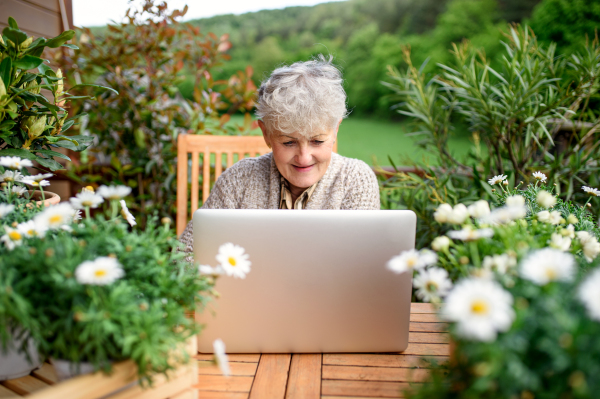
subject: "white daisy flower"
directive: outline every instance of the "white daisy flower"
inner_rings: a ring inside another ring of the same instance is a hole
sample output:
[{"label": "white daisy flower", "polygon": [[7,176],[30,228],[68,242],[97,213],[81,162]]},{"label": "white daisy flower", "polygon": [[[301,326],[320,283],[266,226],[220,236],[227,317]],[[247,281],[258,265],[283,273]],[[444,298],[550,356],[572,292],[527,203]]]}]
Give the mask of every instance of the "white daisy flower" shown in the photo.
[{"label": "white daisy flower", "polygon": [[498,184],[502,182],[507,179],[507,176],[505,175],[498,175],[488,180],[488,182],[491,186],[492,185]]},{"label": "white daisy flower", "polygon": [[563,235],[556,233],[552,233],[551,238],[549,242],[549,246],[553,248],[557,249],[561,251],[568,251],[571,245],[571,238],[567,237],[564,237]]},{"label": "white daisy flower", "polygon": [[8,250],[13,250],[17,246],[21,245],[24,237],[23,233],[17,229],[12,228],[7,226],[4,226],[6,234],[0,237],[0,241],[4,242],[4,243]]},{"label": "white daisy flower", "polygon": [[438,255],[433,251],[425,248],[421,250],[420,250],[419,254],[420,256],[420,260],[424,265],[425,267],[434,265],[436,264],[438,260]]},{"label": "white daisy flower", "polygon": [[431,246],[433,250],[440,252],[440,251],[444,251],[448,249],[452,242],[447,236],[441,235],[443,236],[436,237],[432,242]]},{"label": "white daisy flower", "polygon": [[534,171],[533,176],[536,180],[543,182],[546,182],[547,178],[547,177],[544,173],[540,172],[535,172]]},{"label": "white daisy flower", "polygon": [[213,346],[215,361],[219,367],[221,371],[224,376],[229,377],[230,373],[230,369],[227,355],[225,351],[225,345],[221,339],[218,339],[213,342]]},{"label": "white daisy flower", "polygon": [[0,175],[0,182],[20,182],[23,177],[23,175],[18,171],[8,170],[1,174]]},{"label": "white daisy flower", "polygon": [[544,190],[540,190],[537,195],[536,199],[538,204],[544,208],[549,208],[553,207],[556,203],[557,201],[555,196]]},{"label": "white daisy flower", "polygon": [[581,244],[584,245],[589,241],[595,238],[593,235],[586,231],[579,231],[575,233],[577,234],[576,235]]},{"label": "white daisy flower", "polygon": [[75,278],[80,284],[91,285],[108,285],[121,278],[124,276],[124,272],[119,262],[115,258],[107,257],[99,257],[92,261],[85,261],[78,266],[75,271]]},{"label": "white daisy flower", "polygon": [[34,167],[31,161],[27,159],[22,159],[16,156],[5,156],[0,158],[0,165],[14,170],[19,170],[23,168],[30,167]]},{"label": "white daisy flower", "polygon": [[137,224],[135,220],[135,218],[129,211],[124,200],[120,200],[121,208],[122,206],[121,213],[121,214],[131,226],[135,226]]},{"label": "white daisy flower", "polygon": [[17,197],[21,197],[27,190],[26,187],[21,186],[13,185],[11,189],[12,193],[17,195]]},{"label": "white daisy flower", "polygon": [[495,234],[491,228],[485,228],[477,230],[473,230],[471,226],[466,226],[461,230],[448,231],[448,236],[453,239],[456,239],[464,241],[472,241],[477,240],[483,238],[490,238]]},{"label": "white daisy flower", "polygon": [[33,220],[38,224],[48,229],[58,229],[65,225],[72,223],[75,211],[69,203],[59,203],[59,204],[47,207],[45,210],[35,216]]},{"label": "white daisy flower", "polygon": [[47,180],[42,180],[38,181],[30,179],[29,176],[27,176],[23,178],[22,177],[21,182],[27,185],[34,187],[42,187],[49,186],[51,183]]},{"label": "white daisy flower", "polygon": [[52,173],[48,173],[46,174],[41,174],[26,176],[25,178],[30,180],[37,181],[38,182],[51,177],[54,175]]},{"label": "white daisy flower", "polygon": [[82,219],[82,211],[80,210],[76,210],[73,214],[73,222],[75,222]]},{"label": "white daisy flower", "polygon": [[416,289],[416,296],[426,302],[430,302],[438,300],[443,297],[445,297],[451,288],[452,284],[448,277],[447,271],[441,268],[433,267],[419,272],[413,280],[413,285]]},{"label": "white daisy flower", "polygon": [[30,238],[35,237],[44,237],[47,230],[44,226],[36,224],[34,220],[29,220],[31,221],[24,222],[18,225],[17,228],[23,235]]},{"label": "white daisy flower", "polygon": [[105,200],[102,197],[92,192],[87,191],[83,191],[77,194],[69,200],[74,209],[84,209],[85,207],[96,208]]},{"label": "white daisy flower", "polygon": [[519,195],[515,195],[507,197],[505,203],[507,207],[524,207],[525,205],[525,199],[523,196]]},{"label": "white daisy flower", "polygon": [[527,214],[527,208],[524,206],[503,206],[505,207],[498,208],[493,211],[487,216],[480,219],[480,222],[484,224],[497,225],[504,224],[520,219],[524,218]]},{"label": "white daisy flower", "polygon": [[588,262],[592,262],[600,253],[600,244],[596,238],[592,237],[591,239],[586,242],[583,246],[583,252],[584,256]]},{"label": "white daisy flower", "polygon": [[15,206],[15,205],[10,204],[6,204],[0,203],[0,218],[3,218],[14,210]]},{"label": "white daisy flower", "polygon": [[402,252],[401,254],[390,259],[387,264],[387,268],[397,273],[403,273],[409,271],[417,270],[425,268],[427,265],[426,261],[432,259],[423,259],[418,250],[413,249],[406,251]]},{"label": "white daisy flower", "polygon": [[199,274],[204,275],[215,276],[223,274],[223,271],[221,267],[214,267],[214,268],[209,265],[200,265],[198,266]]},{"label": "white daisy flower", "polygon": [[553,212],[546,211],[542,211],[537,213],[537,217],[539,221],[550,224],[557,225],[559,224],[562,218],[562,215],[557,211],[551,211]]},{"label": "white daisy flower", "polygon": [[112,200],[120,200],[131,193],[131,188],[127,186],[110,186],[102,185],[97,189],[97,194],[107,199]]},{"label": "white daisy flower", "polygon": [[578,290],[578,297],[584,305],[590,318],[597,321],[600,321],[600,290],[597,288],[600,287],[600,268],[597,268],[590,272],[584,281],[580,286]]},{"label": "white daisy flower", "polygon": [[490,207],[488,202],[484,200],[479,200],[474,203],[468,207],[468,211],[471,217],[476,218],[481,218],[486,216],[490,214]]},{"label": "white daisy flower", "polygon": [[244,253],[245,251],[243,247],[231,243],[227,243],[220,246],[217,254],[216,259],[220,264],[225,273],[229,276],[239,277],[243,279],[250,270],[251,263],[248,259],[249,255]]},{"label": "white daisy flower", "polygon": [[600,190],[598,190],[598,189],[585,186],[582,187],[582,188],[584,192],[585,192],[590,195],[595,196],[600,196]]},{"label": "white daisy flower", "polygon": [[439,206],[434,213],[434,219],[439,223],[446,223],[448,220],[449,215],[451,214],[453,210],[451,205],[444,203]]},{"label": "white daisy flower", "polygon": [[509,268],[516,266],[516,258],[507,254],[502,254],[500,255],[485,256],[483,260],[482,267],[486,270],[494,270],[501,274],[505,274]]},{"label": "white daisy flower", "polygon": [[573,239],[575,238],[575,233],[574,226],[571,224],[568,225],[568,226],[560,231],[560,234],[563,236]]},{"label": "white daisy flower", "polygon": [[525,258],[521,264],[520,273],[523,278],[530,280],[539,285],[544,285],[553,281],[571,281],[575,272],[575,263],[574,258],[571,254],[563,252],[559,250],[550,248],[545,248],[531,253]]},{"label": "white daisy flower", "polygon": [[448,295],[441,310],[441,318],[456,323],[456,333],[464,338],[489,342],[495,340],[497,333],[507,331],[511,326],[515,316],[512,306],[513,297],[497,283],[491,280],[468,278],[460,281]]},{"label": "white daisy flower", "polygon": [[447,222],[453,224],[463,224],[465,221],[469,216],[469,211],[465,205],[463,204],[457,204],[453,209],[448,218]]}]

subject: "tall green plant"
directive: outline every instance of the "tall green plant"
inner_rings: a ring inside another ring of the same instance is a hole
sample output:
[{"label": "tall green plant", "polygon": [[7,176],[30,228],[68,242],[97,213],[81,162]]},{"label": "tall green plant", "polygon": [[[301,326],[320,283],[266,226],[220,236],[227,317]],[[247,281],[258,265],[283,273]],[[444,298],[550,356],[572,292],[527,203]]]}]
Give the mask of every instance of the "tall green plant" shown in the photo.
[{"label": "tall green plant", "polygon": [[[53,157],[71,160],[68,156],[54,150],[59,147],[75,151],[84,151],[91,143],[91,138],[84,136],[65,136],[64,133],[75,124],[76,119],[83,114],[76,114],[69,117],[67,109],[71,100],[80,98],[65,90],[61,69],[53,70],[42,57],[45,48],[55,48],[64,47],[74,49],[78,47],[65,43],[73,38],[75,32],[70,29],[51,39],[40,37],[35,39],[19,29],[17,22],[10,16],[7,25],[0,36],[0,156],[16,156],[34,161],[53,171],[64,168]],[[74,92],[81,87],[90,85],[80,84],[69,89]],[[107,89],[101,86],[94,86],[98,89]]]},{"label": "tall green plant", "polygon": [[[592,103],[598,95],[600,67],[600,45],[597,38],[588,41],[582,52],[569,56],[556,53],[556,45],[540,46],[531,30],[515,25],[510,27],[504,43],[506,54],[502,59],[502,70],[496,70],[491,67],[483,51],[472,48],[467,41],[453,46],[454,66],[438,64],[438,74],[430,78],[411,63],[409,47],[405,49],[405,57],[408,67],[403,73],[389,67],[390,83],[385,83],[402,102],[398,104],[398,112],[412,118],[416,128],[413,134],[421,137],[419,145],[437,155],[444,172],[464,174],[472,177],[464,187],[479,195],[491,195],[492,189],[481,176],[507,174],[513,182],[521,180],[528,181],[532,171],[541,170],[551,176],[549,184],[555,184],[562,198],[585,201],[584,195],[579,188],[583,185],[597,186],[600,157],[599,144],[600,112]],[[457,160],[448,148],[448,140],[457,124],[466,125],[473,135],[474,147],[468,160]],[[400,176],[385,183],[386,187],[401,180]],[[400,190],[406,186],[395,184]]]}]

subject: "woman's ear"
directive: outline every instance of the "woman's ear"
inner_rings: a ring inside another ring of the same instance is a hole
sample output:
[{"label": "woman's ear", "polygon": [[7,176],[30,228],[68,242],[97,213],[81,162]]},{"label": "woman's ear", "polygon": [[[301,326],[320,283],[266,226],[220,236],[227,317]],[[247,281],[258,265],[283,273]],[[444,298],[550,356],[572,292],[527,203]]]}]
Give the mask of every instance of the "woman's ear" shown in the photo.
[{"label": "woman's ear", "polygon": [[271,142],[266,126],[263,121],[259,120],[258,123],[259,126],[262,132],[266,145],[270,148],[272,148]]}]

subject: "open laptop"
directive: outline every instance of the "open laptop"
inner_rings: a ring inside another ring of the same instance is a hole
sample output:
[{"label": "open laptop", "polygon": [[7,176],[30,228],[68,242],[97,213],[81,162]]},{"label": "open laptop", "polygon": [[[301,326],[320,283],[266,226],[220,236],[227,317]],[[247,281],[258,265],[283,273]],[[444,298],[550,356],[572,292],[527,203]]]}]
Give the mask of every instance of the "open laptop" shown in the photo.
[{"label": "open laptop", "polygon": [[401,252],[415,247],[416,217],[412,211],[268,210],[200,210],[195,212],[193,218],[194,257],[197,263],[217,266],[216,256],[221,245],[228,242],[244,247],[251,263],[251,270],[244,280],[224,275],[218,278],[215,288],[221,297],[210,302],[204,310],[196,313],[196,320],[205,326],[199,337],[199,352],[213,353],[213,340],[223,339],[229,353],[401,352],[406,349],[408,342],[412,279],[411,273],[397,274],[386,268],[387,261]]}]

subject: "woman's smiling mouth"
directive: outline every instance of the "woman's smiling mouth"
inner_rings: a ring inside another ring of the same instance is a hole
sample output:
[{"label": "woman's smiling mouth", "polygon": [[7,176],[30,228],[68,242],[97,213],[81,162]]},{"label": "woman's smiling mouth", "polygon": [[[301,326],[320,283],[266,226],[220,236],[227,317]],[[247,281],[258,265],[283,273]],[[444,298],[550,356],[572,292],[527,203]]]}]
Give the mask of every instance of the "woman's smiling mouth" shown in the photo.
[{"label": "woman's smiling mouth", "polygon": [[292,165],[295,170],[299,172],[307,172],[311,170],[313,168],[314,164],[312,165],[307,166],[303,167],[294,165]]}]

